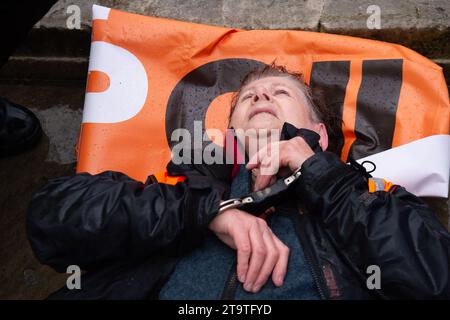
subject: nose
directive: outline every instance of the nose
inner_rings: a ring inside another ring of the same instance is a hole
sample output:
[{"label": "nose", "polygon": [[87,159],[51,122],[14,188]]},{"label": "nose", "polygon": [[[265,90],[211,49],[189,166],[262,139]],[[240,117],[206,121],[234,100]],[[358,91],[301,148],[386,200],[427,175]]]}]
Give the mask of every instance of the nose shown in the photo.
[{"label": "nose", "polygon": [[271,101],[271,96],[267,92],[262,90],[258,90],[254,96],[253,97],[253,103],[255,103],[260,100]]}]

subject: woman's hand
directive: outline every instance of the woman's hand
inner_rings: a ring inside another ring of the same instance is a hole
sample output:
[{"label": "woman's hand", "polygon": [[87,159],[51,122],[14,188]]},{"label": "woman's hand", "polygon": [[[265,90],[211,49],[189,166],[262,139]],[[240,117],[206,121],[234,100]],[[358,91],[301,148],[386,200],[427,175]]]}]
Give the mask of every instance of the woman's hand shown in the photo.
[{"label": "woman's hand", "polygon": [[259,218],[237,209],[230,209],[216,216],[209,225],[209,229],[213,231],[221,241],[237,251],[237,273],[239,281],[244,283],[244,290],[251,292],[258,292],[272,274],[272,281],[278,287],[282,285],[286,274],[289,255],[289,248],[285,245],[274,235],[264,219]]},{"label": "woman's hand", "polygon": [[255,191],[263,189],[275,182],[277,174],[281,174],[281,176],[286,176],[290,174],[301,166],[305,160],[314,155],[313,151],[303,138],[298,136],[289,140],[283,141],[278,141],[267,145],[262,148],[251,157],[246,167],[248,170],[252,170],[256,175],[254,186]]}]

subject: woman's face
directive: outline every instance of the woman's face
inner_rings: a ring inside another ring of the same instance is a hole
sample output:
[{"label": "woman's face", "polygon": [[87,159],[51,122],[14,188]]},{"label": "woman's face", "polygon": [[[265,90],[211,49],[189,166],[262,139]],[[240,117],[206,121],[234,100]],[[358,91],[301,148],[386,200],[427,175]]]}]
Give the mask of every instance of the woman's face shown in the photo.
[{"label": "woman's face", "polygon": [[298,85],[295,81],[287,77],[277,76],[273,76],[256,80],[243,87],[237,100],[235,108],[230,121],[230,128],[247,130],[248,129],[276,129],[281,130],[284,122],[288,122],[299,128],[316,129],[307,103],[306,98]]}]

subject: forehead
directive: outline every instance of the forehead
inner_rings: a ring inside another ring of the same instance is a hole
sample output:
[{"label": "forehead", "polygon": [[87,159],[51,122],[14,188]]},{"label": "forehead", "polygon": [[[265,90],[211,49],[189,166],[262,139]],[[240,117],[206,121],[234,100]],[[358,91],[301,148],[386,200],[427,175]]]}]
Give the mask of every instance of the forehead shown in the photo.
[{"label": "forehead", "polygon": [[283,86],[292,89],[300,89],[299,84],[297,81],[286,76],[268,76],[270,77],[266,77],[254,80],[244,86],[241,90],[241,92],[254,89],[260,87],[267,87],[267,88],[275,86]]}]

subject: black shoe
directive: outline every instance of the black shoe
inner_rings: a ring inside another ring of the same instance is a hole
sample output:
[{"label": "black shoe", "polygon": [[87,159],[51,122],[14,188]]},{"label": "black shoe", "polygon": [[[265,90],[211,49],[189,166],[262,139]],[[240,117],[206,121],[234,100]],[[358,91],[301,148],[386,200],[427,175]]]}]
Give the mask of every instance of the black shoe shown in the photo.
[{"label": "black shoe", "polygon": [[38,119],[31,111],[20,105],[12,103],[5,99],[0,97],[0,157],[14,155],[26,151],[35,145],[39,140],[42,135],[42,130]]}]

